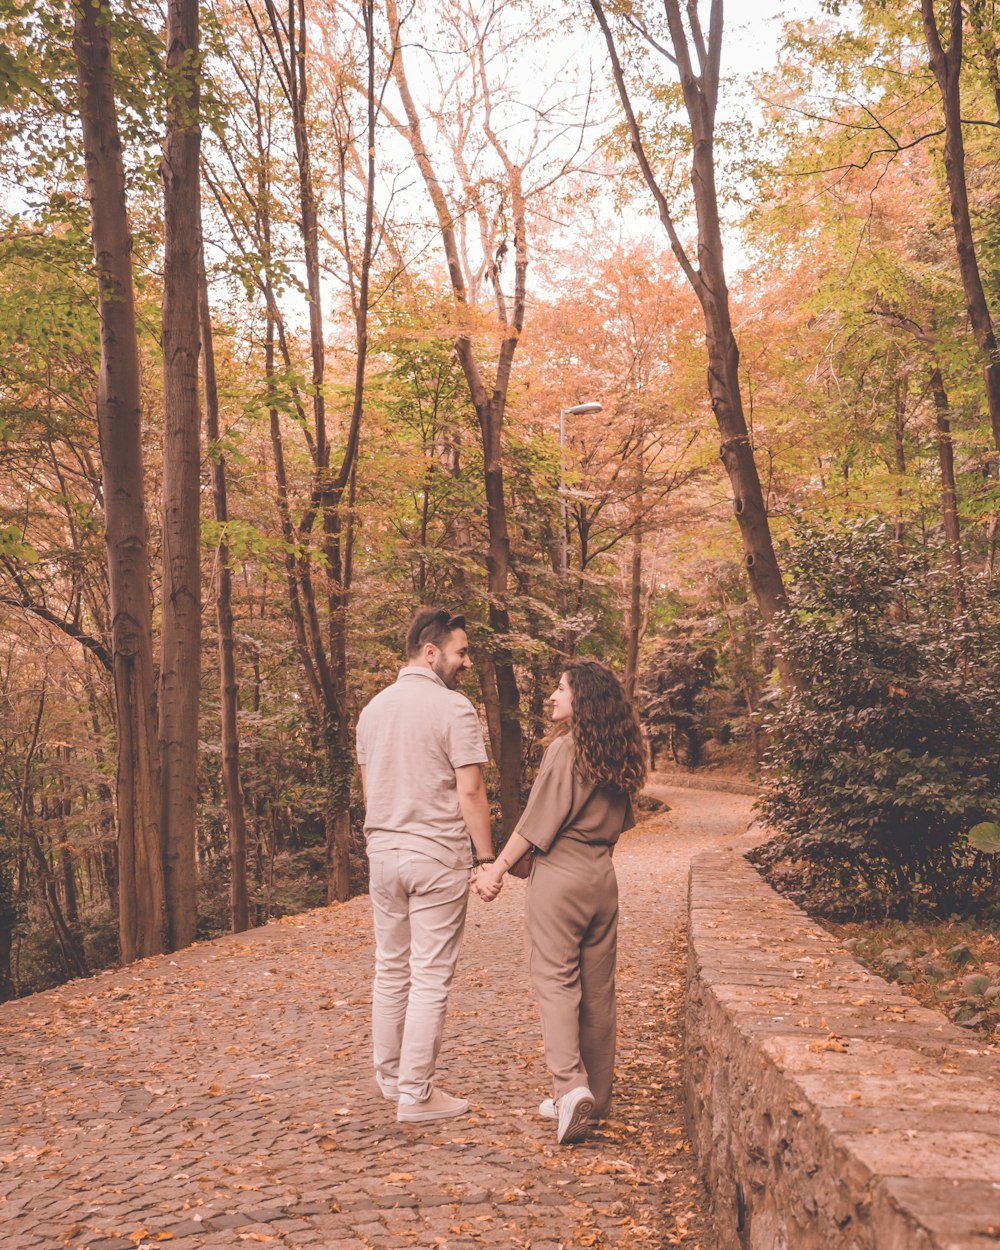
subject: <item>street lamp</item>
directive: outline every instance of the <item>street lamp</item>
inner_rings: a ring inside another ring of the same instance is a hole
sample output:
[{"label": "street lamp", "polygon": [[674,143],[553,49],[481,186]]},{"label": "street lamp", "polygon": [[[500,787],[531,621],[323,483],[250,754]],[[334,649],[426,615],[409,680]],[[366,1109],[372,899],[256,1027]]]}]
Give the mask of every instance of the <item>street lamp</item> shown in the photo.
[{"label": "street lamp", "polygon": [[568,575],[568,524],[565,483],[563,479],[564,475],[565,421],[567,414],[572,416],[594,414],[602,411],[603,406],[600,402],[592,401],[582,403],[560,410],[559,417],[559,479],[558,490],[560,502],[561,537],[561,563],[563,576]]}]

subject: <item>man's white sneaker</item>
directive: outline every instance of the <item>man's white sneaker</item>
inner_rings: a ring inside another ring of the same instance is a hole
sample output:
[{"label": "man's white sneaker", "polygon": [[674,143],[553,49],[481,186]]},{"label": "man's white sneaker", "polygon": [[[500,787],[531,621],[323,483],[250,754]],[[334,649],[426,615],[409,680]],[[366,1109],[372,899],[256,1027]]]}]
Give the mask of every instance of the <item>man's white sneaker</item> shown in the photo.
[{"label": "man's white sneaker", "polygon": [[559,1099],[557,1105],[558,1114],[557,1133],[557,1141],[561,1144],[567,1144],[579,1141],[586,1137],[589,1127],[589,1122],[595,1106],[594,1096],[588,1087],[582,1086],[570,1091]]},{"label": "man's white sneaker", "polygon": [[406,1095],[400,1095],[396,1119],[401,1122],[423,1122],[441,1120],[465,1114],[471,1109],[468,1100],[452,1096],[439,1089],[433,1089],[429,1097],[419,1102]]},{"label": "man's white sneaker", "polygon": [[398,1086],[396,1082],[383,1077],[376,1072],[375,1079],[376,1083],[383,1097],[387,1100],[394,1101],[398,1101],[400,1096]]}]

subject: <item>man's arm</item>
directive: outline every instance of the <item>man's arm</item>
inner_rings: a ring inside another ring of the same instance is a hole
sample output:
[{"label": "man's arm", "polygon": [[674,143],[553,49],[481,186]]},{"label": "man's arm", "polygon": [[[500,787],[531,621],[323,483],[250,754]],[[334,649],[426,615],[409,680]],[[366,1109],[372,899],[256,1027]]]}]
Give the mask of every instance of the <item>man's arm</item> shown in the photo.
[{"label": "man's arm", "polygon": [[366,806],[367,804],[366,773],[366,765],[360,765],[359,767],[363,800]]},{"label": "man's arm", "polygon": [[455,768],[457,796],[462,816],[473,843],[476,858],[490,858],[493,853],[488,800],[481,766],[476,764]]}]

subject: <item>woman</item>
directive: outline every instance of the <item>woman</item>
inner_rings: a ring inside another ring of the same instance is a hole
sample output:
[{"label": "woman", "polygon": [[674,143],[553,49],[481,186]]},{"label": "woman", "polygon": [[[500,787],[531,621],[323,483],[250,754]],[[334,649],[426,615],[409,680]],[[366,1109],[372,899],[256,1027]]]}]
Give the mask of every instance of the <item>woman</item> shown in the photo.
[{"label": "woman", "polygon": [[541,1016],[546,1062],[552,1074],[554,1098],[545,1100],[538,1111],[557,1120],[557,1140],[563,1144],[584,1138],[591,1120],[606,1116],[610,1104],[615,1052],[615,983],[618,894],[611,854],[622,831],[634,825],[630,799],[646,781],[646,753],[636,715],[613,672],[597,661],[580,659],[569,662],[549,703],[556,733],[546,750],[523,815],[495,862],[479,868],[474,888],[487,901],[499,894],[503,874],[526,853],[534,850],[526,907],[530,973]]}]

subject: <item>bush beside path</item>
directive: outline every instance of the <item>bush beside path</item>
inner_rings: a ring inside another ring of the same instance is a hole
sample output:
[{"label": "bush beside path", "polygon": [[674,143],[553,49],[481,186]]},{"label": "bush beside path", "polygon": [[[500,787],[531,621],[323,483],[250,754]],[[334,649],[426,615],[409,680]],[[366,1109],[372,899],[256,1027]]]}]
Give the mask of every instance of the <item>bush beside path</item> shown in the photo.
[{"label": "bush beside path", "polygon": [[368,1003],[372,949],[368,900],[361,898],[59,988],[0,1008],[0,1222],[5,1250],[122,1250],[171,1244],[181,1250],[268,1245],[296,1250],[393,1250],[410,1246],[458,1250],[494,1246],[541,1250],[580,1247],[713,1249],[710,1220],[681,1119],[679,1018],[683,994],[686,871],[691,856],[744,832],[750,817],[750,797],[654,786],[649,791],[672,807],[626,835],[616,854],[622,897],[619,994],[619,1073],[613,1119],[580,1146],[557,1148],[551,1123],[536,1116],[537,1103],[549,1090],[522,947],[523,884],[512,880],[490,908],[474,898],[440,1066],[441,1085],[471,1098],[473,1114],[429,1126],[400,1126],[370,1080]]}]

